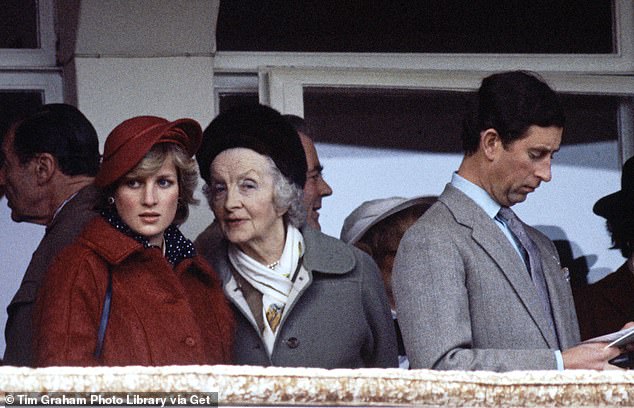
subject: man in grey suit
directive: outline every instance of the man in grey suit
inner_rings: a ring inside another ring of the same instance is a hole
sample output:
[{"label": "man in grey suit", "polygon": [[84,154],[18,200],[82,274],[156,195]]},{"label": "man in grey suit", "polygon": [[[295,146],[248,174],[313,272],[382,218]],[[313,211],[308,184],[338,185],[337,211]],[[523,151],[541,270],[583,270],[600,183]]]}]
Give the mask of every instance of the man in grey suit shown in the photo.
[{"label": "man in grey suit", "polygon": [[618,348],[605,349],[606,343],[579,344],[579,331],[567,273],[561,266],[553,243],[544,235],[513,217],[510,207],[522,201],[543,182],[551,181],[551,157],[559,149],[565,120],[562,107],[555,92],[533,73],[514,71],[489,76],[483,80],[477,96],[477,105],[465,120],[462,138],[465,157],[437,202],[409,230],[401,241],[395,262],[393,280],[395,298],[406,351],[413,368],[502,371],[577,368],[596,369],[617,368],[608,364],[608,360],[620,354]]},{"label": "man in grey suit", "polygon": [[8,132],[2,144],[3,165],[0,170],[0,186],[6,189],[6,195],[12,219],[17,222],[26,222],[46,226],[46,233],[33,254],[19,288],[7,308],[8,317],[5,330],[6,346],[3,362],[8,365],[32,366],[32,312],[38,289],[52,260],[66,246],[74,241],[88,221],[98,214],[93,209],[99,194],[92,183],[100,165],[99,144],[96,130],[84,115],[75,107],[65,104],[49,104],[41,107],[38,111],[19,122]]}]

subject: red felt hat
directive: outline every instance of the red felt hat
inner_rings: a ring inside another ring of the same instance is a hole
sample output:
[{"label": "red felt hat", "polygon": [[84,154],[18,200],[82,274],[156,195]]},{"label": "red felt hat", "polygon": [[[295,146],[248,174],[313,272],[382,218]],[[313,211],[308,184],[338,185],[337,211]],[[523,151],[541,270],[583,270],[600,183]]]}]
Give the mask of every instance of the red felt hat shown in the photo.
[{"label": "red felt hat", "polygon": [[180,119],[170,122],[163,118],[152,116],[140,116],[126,120],[112,130],[105,142],[103,158],[100,170],[95,179],[95,184],[99,187],[108,187],[137,166],[154,145],[161,143],[174,143],[182,147],[191,157],[196,153],[200,145],[202,137],[202,130],[198,122],[192,119]]}]

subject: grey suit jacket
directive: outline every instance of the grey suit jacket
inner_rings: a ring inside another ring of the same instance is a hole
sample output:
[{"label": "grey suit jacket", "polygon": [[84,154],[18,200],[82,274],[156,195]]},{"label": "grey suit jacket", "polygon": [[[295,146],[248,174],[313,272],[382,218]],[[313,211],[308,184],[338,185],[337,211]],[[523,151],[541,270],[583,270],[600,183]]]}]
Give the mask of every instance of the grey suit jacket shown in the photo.
[{"label": "grey suit jacket", "polygon": [[401,241],[394,265],[393,280],[395,299],[406,351],[413,368],[507,371],[511,370],[556,369],[555,349],[564,350],[579,343],[579,331],[570,287],[554,246],[548,238],[537,230],[527,226],[528,233],[540,249],[558,338],[552,334],[536,291],[524,263],[499,227],[477,204],[453,186],[448,184],[438,201],[408,231]]},{"label": "grey suit jacket", "polygon": [[92,184],[80,190],[60,211],[48,227],[42,240],[33,254],[20,286],[7,308],[8,317],[5,329],[6,347],[4,358],[4,363],[8,365],[23,366],[32,366],[32,313],[37,292],[52,261],[61,250],[75,240],[89,220],[96,216],[97,212],[93,210],[99,193]]}]

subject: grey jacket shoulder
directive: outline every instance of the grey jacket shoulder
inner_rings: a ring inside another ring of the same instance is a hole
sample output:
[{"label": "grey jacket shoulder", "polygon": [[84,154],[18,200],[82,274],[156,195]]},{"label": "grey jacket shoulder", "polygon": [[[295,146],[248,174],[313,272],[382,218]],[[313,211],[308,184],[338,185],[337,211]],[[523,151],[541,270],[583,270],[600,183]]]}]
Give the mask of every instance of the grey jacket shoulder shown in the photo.
[{"label": "grey jacket shoulder", "polygon": [[214,263],[218,261],[220,254],[225,254],[227,249],[227,244],[223,237],[222,232],[216,220],[215,220],[198,235],[194,241],[194,244],[197,251],[208,263],[215,267]]},{"label": "grey jacket shoulder", "polygon": [[322,233],[306,225],[302,230],[302,234],[306,242],[306,252],[304,256],[303,264],[306,269],[322,273],[341,274],[347,273],[353,270],[366,254],[354,247],[345,243],[338,239]]}]

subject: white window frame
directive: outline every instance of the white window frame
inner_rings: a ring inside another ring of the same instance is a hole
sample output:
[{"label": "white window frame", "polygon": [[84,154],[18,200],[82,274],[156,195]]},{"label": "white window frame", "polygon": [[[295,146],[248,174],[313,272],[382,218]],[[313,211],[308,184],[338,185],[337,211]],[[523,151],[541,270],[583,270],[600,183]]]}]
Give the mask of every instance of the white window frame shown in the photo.
[{"label": "white window frame", "polygon": [[56,67],[56,41],[54,11],[54,0],[37,0],[38,15],[37,18],[39,48],[33,49],[0,49],[0,70],[4,68],[19,69],[26,67]]},{"label": "white window frame", "polygon": [[251,93],[258,92],[258,77],[253,74],[235,74],[225,75],[214,73],[214,105],[215,115],[218,115],[220,103],[220,93]]},{"label": "white window frame", "polygon": [[2,72],[0,75],[0,91],[38,91],[43,93],[43,104],[52,103],[60,103],[64,101],[63,94],[63,87],[61,74],[58,72]]},{"label": "white window frame", "polygon": [[[260,101],[283,112],[304,116],[303,91],[306,86],[325,87],[343,87],[444,90],[449,91],[469,91],[478,89],[482,78],[492,73],[508,70],[523,69],[539,72],[554,89],[560,92],[585,94],[634,96],[634,0],[613,0],[616,52],[612,54],[591,55],[577,54],[369,54],[343,53],[300,53],[216,52],[214,67],[216,74],[229,76],[233,75],[257,74]],[[619,135],[630,135],[634,120],[630,103],[619,110]],[[619,140],[621,159],[626,159],[634,155],[634,136],[625,140]],[[256,90],[252,81],[248,86],[250,91]]]},{"label": "white window frame", "polygon": [[[260,93],[260,101],[284,113],[296,114],[303,117],[304,113],[303,96],[304,88],[309,87],[376,88],[457,91],[476,91],[480,85],[482,79],[491,72],[471,71],[370,70],[330,69],[320,68],[264,67],[260,71],[260,84],[267,84]],[[558,92],[568,93],[623,96],[634,98],[634,81],[631,75],[567,73],[557,72],[540,72],[541,76]],[[630,135],[634,120],[634,113],[631,100],[620,108],[618,114],[619,136]],[[620,156],[622,161],[634,155],[634,137],[625,138],[619,137]]]},{"label": "white window frame", "polygon": [[[260,95],[260,101],[286,113],[303,115],[303,88],[308,87],[384,88],[397,89],[417,89],[459,91],[472,91],[478,89],[482,78],[490,74],[490,72],[476,71],[432,71],[410,70],[363,70],[283,67],[262,67],[259,74],[261,83],[266,83],[265,92]],[[558,92],[606,95],[634,96],[634,81],[631,76],[578,74],[555,72],[540,72],[541,76]]]}]

